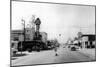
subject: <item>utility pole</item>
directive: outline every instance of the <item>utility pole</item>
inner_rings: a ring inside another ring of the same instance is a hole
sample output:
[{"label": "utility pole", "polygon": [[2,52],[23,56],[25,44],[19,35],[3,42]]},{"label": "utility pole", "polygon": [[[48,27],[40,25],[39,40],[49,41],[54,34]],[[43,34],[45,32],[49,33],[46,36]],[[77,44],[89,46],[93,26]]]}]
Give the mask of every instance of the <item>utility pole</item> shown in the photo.
[{"label": "utility pole", "polygon": [[23,24],[24,28],[24,32],[23,33],[24,37],[24,41],[25,41],[25,37],[26,39],[25,34],[26,34],[25,32],[26,30],[25,29],[25,21],[26,20],[22,19],[22,22],[24,22]]},{"label": "utility pole", "polygon": [[[23,40],[24,39],[24,41],[25,41],[25,20],[23,19],[20,21],[24,22],[24,23],[21,24],[24,26],[24,32],[23,32],[20,38],[21,43],[21,55],[22,53],[22,49],[23,45],[22,47],[23,42],[22,44]],[[24,35],[24,37],[23,39],[23,36],[22,35]]]}]

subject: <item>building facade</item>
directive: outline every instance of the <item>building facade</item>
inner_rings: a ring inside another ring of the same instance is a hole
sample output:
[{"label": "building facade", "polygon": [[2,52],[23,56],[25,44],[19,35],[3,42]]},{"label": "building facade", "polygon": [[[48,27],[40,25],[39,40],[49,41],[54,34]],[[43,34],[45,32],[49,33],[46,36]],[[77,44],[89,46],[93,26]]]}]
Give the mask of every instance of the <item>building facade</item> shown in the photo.
[{"label": "building facade", "polygon": [[[11,40],[16,41],[24,41],[24,37],[25,39],[25,41],[32,41],[34,37],[35,29],[31,28],[25,28],[25,32],[24,34],[24,30],[12,30],[11,33]],[[25,33],[25,38],[24,36]]]},{"label": "building facade", "polygon": [[19,41],[20,35],[23,35],[23,30],[12,30],[11,33],[11,40],[14,41]]},{"label": "building facade", "polygon": [[92,34],[86,34],[82,35],[82,47],[87,48],[94,48],[96,44],[95,43],[96,39],[96,35]]},{"label": "building facade", "polygon": [[25,41],[32,41],[35,35],[35,29],[33,28],[26,28],[25,31]]},{"label": "building facade", "polygon": [[41,41],[42,40],[45,44],[47,41],[47,33],[45,32],[40,32],[40,34],[42,37]]}]

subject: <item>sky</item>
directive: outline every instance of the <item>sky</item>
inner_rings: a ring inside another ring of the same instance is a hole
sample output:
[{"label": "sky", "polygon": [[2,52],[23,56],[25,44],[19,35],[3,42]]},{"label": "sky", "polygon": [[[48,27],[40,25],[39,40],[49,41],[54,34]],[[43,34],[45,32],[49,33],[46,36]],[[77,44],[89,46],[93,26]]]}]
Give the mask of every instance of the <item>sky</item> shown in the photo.
[{"label": "sky", "polygon": [[[12,28],[13,30],[18,29],[22,29],[23,27],[22,28],[22,23],[21,19],[24,19],[26,23],[26,25],[29,24],[29,23],[31,19],[33,14],[35,17],[35,18],[39,17],[41,21],[40,30],[42,32],[46,32],[48,35],[48,39],[53,39],[57,38],[58,40],[59,41],[63,43],[67,41],[70,38],[72,38],[78,35],[76,34],[80,31],[85,34],[94,34],[95,32],[95,7],[91,6],[84,6],[68,5],[54,4],[42,3],[26,2],[24,2],[12,1]],[[58,35],[61,34],[61,36]]]}]

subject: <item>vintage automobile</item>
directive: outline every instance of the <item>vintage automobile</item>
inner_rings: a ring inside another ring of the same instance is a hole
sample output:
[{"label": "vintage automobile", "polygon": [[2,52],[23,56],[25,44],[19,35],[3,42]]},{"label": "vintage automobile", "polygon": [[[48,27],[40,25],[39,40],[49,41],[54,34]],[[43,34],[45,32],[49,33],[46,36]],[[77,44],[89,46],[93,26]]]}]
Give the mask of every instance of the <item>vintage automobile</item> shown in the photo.
[{"label": "vintage automobile", "polygon": [[79,49],[80,47],[78,45],[78,41],[75,41],[71,44],[69,44],[68,49],[69,47],[71,51],[75,51]]},{"label": "vintage automobile", "polygon": [[71,51],[75,51],[79,49],[79,46],[73,45],[70,46]]},{"label": "vintage automobile", "polygon": [[11,56],[14,56],[18,51],[17,47],[18,45],[18,41],[11,41]]},{"label": "vintage automobile", "polygon": [[11,48],[11,56],[17,55],[15,54],[19,51],[15,48]]}]

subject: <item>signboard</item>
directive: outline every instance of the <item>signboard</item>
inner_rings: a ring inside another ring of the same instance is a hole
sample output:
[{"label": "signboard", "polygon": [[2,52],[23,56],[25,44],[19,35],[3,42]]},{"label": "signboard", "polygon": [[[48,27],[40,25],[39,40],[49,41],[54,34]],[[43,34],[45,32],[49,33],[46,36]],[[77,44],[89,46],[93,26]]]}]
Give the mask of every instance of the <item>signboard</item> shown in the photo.
[{"label": "signboard", "polygon": [[88,41],[88,36],[84,36],[86,37],[82,37],[82,41]]}]

